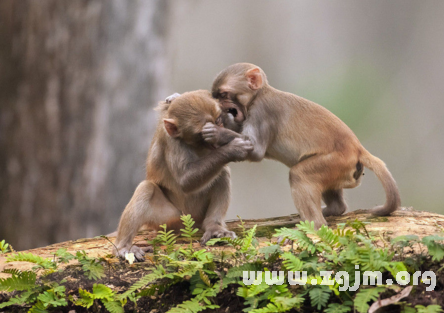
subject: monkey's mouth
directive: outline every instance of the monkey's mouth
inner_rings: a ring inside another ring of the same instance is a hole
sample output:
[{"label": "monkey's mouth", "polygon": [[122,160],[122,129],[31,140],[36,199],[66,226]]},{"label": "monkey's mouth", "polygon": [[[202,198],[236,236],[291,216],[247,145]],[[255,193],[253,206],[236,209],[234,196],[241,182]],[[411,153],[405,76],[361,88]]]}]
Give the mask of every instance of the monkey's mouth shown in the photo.
[{"label": "monkey's mouth", "polygon": [[234,108],[229,108],[227,111],[227,113],[229,113],[233,115],[233,117],[236,117],[238,114],[238,110]]},{"label": "monkey's mouth", "polygon": [[245,117],[243,112],[242,111],[236,104],[232,103],[228,103],[224,102],[226,103],[221,103],[221,106],[225,113],[230,114],[231,114],[236,122],[241,123],[245,120]]}]

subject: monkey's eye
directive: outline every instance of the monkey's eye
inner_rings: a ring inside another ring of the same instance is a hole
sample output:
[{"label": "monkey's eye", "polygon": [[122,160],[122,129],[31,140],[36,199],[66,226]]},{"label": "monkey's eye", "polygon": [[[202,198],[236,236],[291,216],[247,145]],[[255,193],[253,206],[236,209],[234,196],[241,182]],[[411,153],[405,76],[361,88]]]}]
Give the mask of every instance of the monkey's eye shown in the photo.
[{"label": "monkey's eye", "polygon": [[222,118],[220,115],[216,120],[216,122],[215,120],[216,125],[221,126],[223,125]]},{"label": "monkey's eye", "polygon": [[221,93],[220,94],[220,98],[225,99],[228,97],[228,93],[227,92],[223,92]]}]

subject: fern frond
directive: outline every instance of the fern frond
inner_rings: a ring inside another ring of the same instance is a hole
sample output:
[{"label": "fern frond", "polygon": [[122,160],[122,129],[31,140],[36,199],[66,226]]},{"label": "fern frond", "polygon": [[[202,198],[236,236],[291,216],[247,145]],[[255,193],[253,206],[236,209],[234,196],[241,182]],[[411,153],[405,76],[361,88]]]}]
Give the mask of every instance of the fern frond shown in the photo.
[{"label": "fern frond", "polygon": [[252,247],[253,240],[256,233],[257,224],[256,226],[255,224],[252,228],[247,231],[245,238],[243,238],[242,244],[240,250],[243,254],[244,253],[251,249]]},{"label": "fern frond", "polygon": [[285,228],[278,229],[274,235],[272,236],[276,237],[280,237],[286,239],[292,240],[300,246],[301,248],[306,250],[311,253],[315,253],[317,248],[316,246],[310,238],[305,234],[299,230],[286,228],[284,227]]},{"label": "fern frond", "polygon": [[27,290],[31,289],[35,287],[36,277],[36,273],[35,273],[31,271],[25,271],[8,278],[2,279],[0,277],[0,291],[18,291]]},{"label": "fern frond", "polygon": [[121,302],[117,301],[106,301],[102,300],[102,302],[107,310],[111,313],[124,313],[124,309]]},{"label": "fern frond", "polygon": [[381,293],[387,289],[384,287],[377,287],[373,288],[368,288],[366,289],[360,288],[354,300],[354,306],[357,311],[361,313],[364,313],[368,311],[369,307],[369,306],[368,302],[372,301],[376,301]]},{"label": "fern frond", "polygon": [[175,235],[173,230],[167,231],[167,226],[168,225],[164,224],[159,226],[163,229],[158,231],[158,236],[160,240],[160,243],[165,246],[165,253],[167,254],[171,254],[174,250],[174,245],[176,244],[176,240],[177,236]]},{"label": "fern frond", "polygon": [[317,235],[317,231],[314,226],[314,222],[312,220],[311,222],[307,220],[308,221],[302,221],[298,224],[296,224],[296,227],[300,230],[306,233],[306,234]]},{"label": "fern frond", "polygon": [[426,307],[422,305],[416,305],[415,308],[417,311],[417,313],[438,313],[443,312],[442,307],[439,305],[429,305]]},{"label": "fern frond", "polygon": [[286,269],[290,271],[301,271],[304,263],[298,258],[296,256],[289,252],[287,252],[281,255],[281,257],[284,259],[283,263]]},{"label": "fern frond", "polygon": [[164,268],[160,265],[158,265],[158,267],[150,274],[148,274],[144,276],[136,282],[123,293],[117,296],[117,300],[122,300],[126,298],[132,293],[139,289],[143,288],[150,283],[158,279],[160,279],[164,277],[166,273]]},{"label": "fern frond", "polygon": [[36,264],[41,267],[45,269],[54,269],[56,268],[56,264],[50,259],[46,259],[34,254],[30,253],[19,252],[19,253],[7,257],[6,261],[9,262],[20,261],[24,262],[28,262]]},{"label": "fern frond", "polygon": [[317,310],[321,310],[321,308],[326,306],[330,297],[331,290],[327,288],[323,288],[326,286],[321,286],[323,287],[315,287],[309,290],[309,296],[311,301],[311,305],[314,307],[316,306]]}]

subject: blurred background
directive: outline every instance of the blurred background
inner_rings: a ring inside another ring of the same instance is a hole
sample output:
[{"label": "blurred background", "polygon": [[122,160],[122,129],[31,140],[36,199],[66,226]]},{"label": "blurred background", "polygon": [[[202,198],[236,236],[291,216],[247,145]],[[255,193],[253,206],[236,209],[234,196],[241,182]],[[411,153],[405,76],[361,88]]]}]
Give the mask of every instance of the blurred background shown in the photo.
[{"label": "blurred background", "polygon": [[[444,168],[442,160],[444,152],[444,1],[436,0],[287,1],[229,0],[222,1],[108,0],[1,0],[0,5],[0,239],[5,239],[17,249],[25,249],[65,240],[106,234],[116,229],[119,217],[137,185],[145,176],[144,163],[157,118],[152,107],[171,93],[210,88],[214,77],[228,65],[238,62],[250,62],[258,65],[267,73],[270,84],[279,89],[297,94],[323,105],[347,123],[368,150],[385,161],[399,185],[403,206],[412,206],[416,209],[443,213]],[[290,194],[287,168],[282,164],[267,160],[260,163],[232,163],[233,198],[227,218],[253,218],[278,216],[296,213]],[[373,174],[367,170],[361,186],[346,192],[350,210],[370,208],[385,201],[383,189]]]}]

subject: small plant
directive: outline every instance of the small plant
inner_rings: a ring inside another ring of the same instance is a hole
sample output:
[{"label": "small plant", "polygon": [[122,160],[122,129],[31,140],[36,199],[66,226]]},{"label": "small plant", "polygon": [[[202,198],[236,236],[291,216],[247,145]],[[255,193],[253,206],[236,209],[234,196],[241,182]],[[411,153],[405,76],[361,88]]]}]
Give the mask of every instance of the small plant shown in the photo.
[{"label": "small plant", "polygon": [[1,242],[0,240],[0,254],[3,254],[8,252],[9,250],[9,244],[4,241],[6,240],[2,240]]},{"label": "small plant", "polygon": [[[401,286],[393,285],[361,286],[357,288],[342,288],[363,281],[362,271],[379,271],[386,277],[395,277],[400,271],[407,271],[411,274],[426,261],[439,267],[444,257],[444,237],[428,236],[421,239],[415,236],[401,236],[390,241],[383,239],[383,245],[376,244],[377,240],[366,229],[366,223],[356,220],[340,225],[336,230],[323,226],[317,231],[313,223],[301,222],[294,229],[284,228],[277,230],[274,236],[292,240],[294,244],[290,251],[276,243],[267,242],[260,247],[256,238],[256,226],[246,230],[245,223],[240,220],[240,238],[215,238],[208,241],[207,247],[221,242],[227,245],[228,249],[221,250],[205,248],[199,249],[193,246],[193,239],[198,230],[190,215],[181,216],[184,227],[181,232],[188,242],[184,248],[176,244],[176,235],[163,224],[153,241],[155,264],[151,263],[147,273],[120,294],[104,284],[94,284],[91,290],[79,288],[78,295],[66,297],[63,283],[50,282],[37,278],[38,271],[43,269],[45,273],[57,269],[60,264],[77,259],[88,279],[96,280],[105,276],[103,265],[105,259],[89,257],[85,251],[78,251],[74,256],[64,249],[59,249],[51,260],[28,253],[18,253],[8,257],[7,261],[24,261],[36,264],[32,271],[5,270],[11,277],[0,279],[0,291],[16,293],[8,300],[0,304],[0,309],[13,305],[29,308],[29,312],[44,312],[71,304],[84,307],[88,310],[96,310],[101,305],[111,313],[122,313],[129,300],[136,307],[141,297],[154,297],[165,292],[176,284],[186,282],[188,299],[167,309],[173,313],[196,312],[218,309],[222,304],[217,302],[218,295],[229,287],[245,307],[243,311],[256,313],[298,311],[319,311],[328,313],[367,312],[371,304],[390,292],[399,292]],[[417,305],[413,307],[406,303],[400,303],[403,312],[429,313],[442,312],[441,307],[433,304],[428,306]],[[287,280],[280,280],[281,274],[285,277],[290,272],[306,272],[305,284],[290,285]],[[329,285],[322,284],[327,277],[321,277],[322,270],[328,273],[346,273],[348,280],[331,276]],[[259,274],[247,284],[244,275],[245,271]],[[405,252],[414,248],[423,252],[414,254]],[[279,269],[279,279],[269,268]],[[268,285],[269,278],[279,283]]]},{"label": "small plant", "polygon": [[104,272],[104,268],[102,264],[100,263],[104,260],[102,259],[97,259],[90,257],[88,257],[85,251],[78,251],[75,257],[79,262],[82,266],[82,268],[85,274],[88,278],[88,279],[95,280],[99,279],[105,276]]}]

